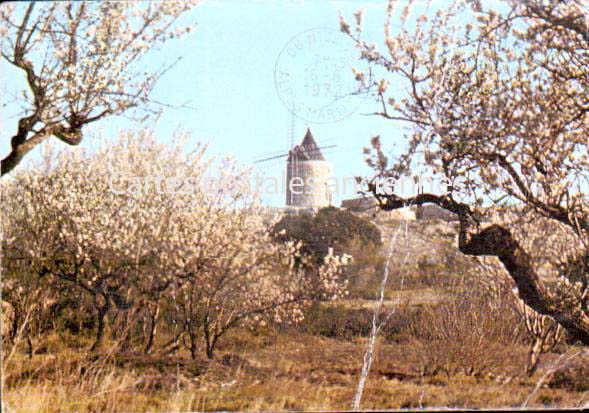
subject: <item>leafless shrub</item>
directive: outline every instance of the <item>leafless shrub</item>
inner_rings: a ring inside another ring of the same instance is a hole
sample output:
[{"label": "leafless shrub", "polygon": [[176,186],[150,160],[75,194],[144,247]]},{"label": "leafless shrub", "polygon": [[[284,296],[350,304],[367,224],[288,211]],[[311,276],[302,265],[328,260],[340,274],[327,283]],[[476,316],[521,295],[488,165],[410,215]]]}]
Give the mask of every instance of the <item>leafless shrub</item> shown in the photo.
[{"label": "leafless shrub", "polygon": [[493,293],[486,289],[479,279],[467,274],[461,279],[457,279],[451,286],[438,288],[436,292],[440,303],[424,305],[420,312],[414,313],[412,322],[408,324],[408,335],[413,340],[420,366],[419,373],[423,375],[432,375],[444,373],[450,376],[460,373],[479,377],[488,372],[507,365],[506,361],[514,355],[512,350],[505,348],[522,342],[522,330],[518,318],[511,309],[508,292],[504,290]]},{"label": "leafless shrub", "polygon": [[525,341],[528,345],[528,359],[526,367],[526,372],[530,377],[536,371],[542,354],[556,350],[557,346],[563,343],[566,337],[566,330],[551,317],[539,313],[528,306],[519,298],[515,289],[515,285],[504,269],[496,262],[491,258],[481,258],[479,271],[483,279],[488,280],[485,287],[490,291],[502,291],[506,292],[505,296],[514,312],[519,317],[519,325],[523,326],[525,331]]},{"label": "leafless shrub", "polygon": [[530,377],[536,370],[542,354],[554,350],[559,343],[562,343],[565,336],[565,331],[563,327],[555,322],[551,317],[540,314],[527,306],[520,300],[514,299],[517,311],[522,320],[528,334],[531,339],[528,354],[528,362],[525,370]]}]

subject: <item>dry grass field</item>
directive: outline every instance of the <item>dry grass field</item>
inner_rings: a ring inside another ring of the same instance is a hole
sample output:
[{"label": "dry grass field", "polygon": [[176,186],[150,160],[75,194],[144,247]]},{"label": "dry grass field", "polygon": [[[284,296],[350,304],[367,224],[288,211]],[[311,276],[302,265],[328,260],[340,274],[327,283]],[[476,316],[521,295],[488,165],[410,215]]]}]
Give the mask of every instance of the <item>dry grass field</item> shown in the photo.
[{"label": "dry grass field", "polygon": [[[83,350],[72,347],[37,355],[31,361],[24,357],[13,360],[5,377],[4,404],[7,412],[118,411],[188,411],[253,410],[315,410],[348,409],[354,394],[361,366],[364,339],[347,341],[301,333],[287,333],[268,330],[257,334],[243,332],[232,337],[223,347],[214,361],[190,360],[188,356],[151,357],[129,354],[118,354],[108,358],[95,360]],[[459,408],[521,407],[531,394],[529,407],[578,407],[587,402],[587,388],[574,389],[549,377],[534,391],[536,386],[557,355],[548,355],[535,375],[530,377],[521,374],[526,361],[526,348],[496,348],[488,352],[493,364],[482,373],[428,371],[426,349],[409,342],[387,343],[382,340],[378,345],[377,356],[366,388],[363,407],[369,409],[428,408],[442,407]]]}]

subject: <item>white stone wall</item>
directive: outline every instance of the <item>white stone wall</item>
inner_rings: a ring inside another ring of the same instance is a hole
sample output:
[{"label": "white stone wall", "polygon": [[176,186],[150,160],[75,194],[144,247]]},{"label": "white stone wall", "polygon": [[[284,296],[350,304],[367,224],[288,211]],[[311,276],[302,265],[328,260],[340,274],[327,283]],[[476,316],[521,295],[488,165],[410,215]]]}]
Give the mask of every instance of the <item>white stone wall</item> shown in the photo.
[{"label": "white stone wall", "polygon": [[287,162],[286,202],[286,206],[303,207],[308,207],[319,208],[331,205],[331,194],[329,190],[329,179],[331,176],[331,169],[329,163],[325,161],[314,160],[308,161]]}]

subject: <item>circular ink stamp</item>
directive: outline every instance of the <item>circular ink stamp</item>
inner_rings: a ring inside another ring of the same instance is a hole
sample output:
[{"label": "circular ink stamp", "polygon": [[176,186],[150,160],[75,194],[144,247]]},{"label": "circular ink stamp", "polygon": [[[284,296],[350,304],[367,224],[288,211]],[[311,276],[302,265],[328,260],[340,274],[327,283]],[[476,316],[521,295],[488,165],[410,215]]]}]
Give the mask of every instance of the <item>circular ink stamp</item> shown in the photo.
[{"label": "circular ink stamp", "polygon": [[354,113],[360,104],[359,86],[352,72],[353,63],[359,64],[358,53],[350,39],[345,35],[337,30],[325,28],[314,28],[301,33],[292,38],[285,46],[277,58],[274,75],[276,88],[279,97],[283,103],[294,115],[303,120],[313,123],[327,123],[336,122]]}]

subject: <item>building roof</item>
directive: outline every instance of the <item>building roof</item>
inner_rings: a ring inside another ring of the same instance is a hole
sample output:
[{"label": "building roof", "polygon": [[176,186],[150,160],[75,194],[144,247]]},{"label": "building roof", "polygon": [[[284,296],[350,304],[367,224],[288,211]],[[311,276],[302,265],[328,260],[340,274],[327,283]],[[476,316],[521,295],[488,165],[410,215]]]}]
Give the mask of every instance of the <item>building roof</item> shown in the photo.
[{"label": "building roof", "polygon": [[308,127],[306,133],[301,144],[296,146],[289,152],[288,161],[294,161],[292,160],[301,161],[315,160],[326,161],[319,147],[314,139],[312,133]]}]

